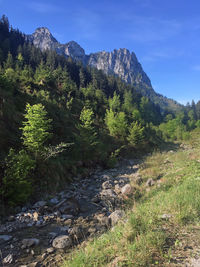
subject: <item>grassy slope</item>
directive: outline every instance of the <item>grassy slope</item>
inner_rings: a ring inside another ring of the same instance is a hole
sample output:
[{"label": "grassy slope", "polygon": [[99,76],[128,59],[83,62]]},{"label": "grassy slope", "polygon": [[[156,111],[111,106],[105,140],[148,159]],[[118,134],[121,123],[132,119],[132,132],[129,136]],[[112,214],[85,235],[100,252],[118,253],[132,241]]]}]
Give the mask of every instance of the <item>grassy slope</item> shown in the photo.
[{"label": "grassy slope", "polygon": [[[148,191],[145,187],[145,181],[138,190],[142,195],[141,199],[135,201],[131,209],[127,213],[127,220],[121,222],[113,229],[100,237],[93,240],[67,256],[67,259],[62,266],[69,267],[88,266],[174,266],[181,266],[181,262],[186,260],[190,255],[189,245],[196,246],[200,241],[196,236],[195,231],[200,231],[200,145],[200,133],[196,132],[189,144],[185,144],[185,149],[178,149],[177,151],[157,152],[146,158],[140,169],[140,174],[144,181],[150,178],[154,178],[157,184]],[[164,213],[170,215],[169,219],[162,218]],[[194,235],[196,240],[194,245]]]}]

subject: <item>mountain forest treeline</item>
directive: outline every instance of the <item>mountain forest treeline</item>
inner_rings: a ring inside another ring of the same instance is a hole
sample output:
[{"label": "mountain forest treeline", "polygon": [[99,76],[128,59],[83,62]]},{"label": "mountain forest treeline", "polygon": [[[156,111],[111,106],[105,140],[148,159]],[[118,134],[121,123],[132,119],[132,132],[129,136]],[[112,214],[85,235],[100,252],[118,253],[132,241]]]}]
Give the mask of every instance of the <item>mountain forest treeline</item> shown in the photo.
[{"label": "mountain forest treeline", "polygon": [[135,153],[139,151],[145,151],[158,147],[165,140],[173,140],[189,138],[189,131],[195,128],[200,128],[200,102],[188,104],[181,112],[175,113],[169,110],[162,110],[158,104],[152,103],[147,97],[143,96],[132,86],[126,84],[116,77],[112,76],[106,76],[103,72],[93,68],[85,67],[80,62],[73,62],[71,58],[67,58],[49,50],[43,52],[27,41],[25,35],[10,26],[7,17],[2,16],[0,23],[0,152],[0,191],[1,207],[22,205],[36,196],[45,192],[57,190],[62,187],[63,183],[70,181],[76,176],[89,175],[90,169],[97,165],[101,165],[106,168],[114,166],[117,158],[128,153]]}]

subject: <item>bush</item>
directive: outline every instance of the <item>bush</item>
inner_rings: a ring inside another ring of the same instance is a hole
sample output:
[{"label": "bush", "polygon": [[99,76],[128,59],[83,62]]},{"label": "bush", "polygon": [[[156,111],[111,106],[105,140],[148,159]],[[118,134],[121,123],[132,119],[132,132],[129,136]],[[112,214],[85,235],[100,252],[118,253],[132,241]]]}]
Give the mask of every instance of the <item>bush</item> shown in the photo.
[{"label": "bush", "polygon": [[31,171],[34,170],[35,166],[35,161],[30,158],[30,157],[25,150],[22,150],[17,153],[12,149],[10,149],[8,156],[6,159],[6,168],[7,166],[3,180],[3,184],[2,188],[1,193],[4,199],[6,199],[9,204],[13,206],[21,204],[25,202],[30,196],[32,192],[32,188]]}]

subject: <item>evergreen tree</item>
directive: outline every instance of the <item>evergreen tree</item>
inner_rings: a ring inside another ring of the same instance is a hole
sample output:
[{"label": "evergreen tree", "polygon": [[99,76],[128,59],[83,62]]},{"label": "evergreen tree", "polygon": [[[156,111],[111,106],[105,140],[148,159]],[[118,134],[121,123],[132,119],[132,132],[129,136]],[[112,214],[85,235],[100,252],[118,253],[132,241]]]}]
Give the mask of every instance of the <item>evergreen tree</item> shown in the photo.
[{"label": "evergreen tree", "polygon": [[27,104],[26,107],[26,113],[24,116],[26,120],[23,122],[22,135],[23,144],[27,147],[28,150],[35,153],[43,151],[45,142],[51,137],[51,133],[49,132],[51,128],[51,122],[52,120],[47,118],[47,113],[43,105],[41,104],[37,104],[33,105]]}]

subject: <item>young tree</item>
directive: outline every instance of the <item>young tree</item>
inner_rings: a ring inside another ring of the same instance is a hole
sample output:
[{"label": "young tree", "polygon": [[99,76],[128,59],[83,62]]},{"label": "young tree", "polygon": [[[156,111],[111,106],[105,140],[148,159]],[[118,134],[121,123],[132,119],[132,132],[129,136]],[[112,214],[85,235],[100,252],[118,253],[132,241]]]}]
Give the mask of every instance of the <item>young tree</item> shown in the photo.
[{"label": "young tree", "polygon": [[47,113],[43,105],[41,104],[37,104],[33,105],[27,104],[26,107],[26,113],[24,116],[26,120],[26,121],[23,122],[22,135],[23,144],[27,147],[28,150],[36,154],[44,149],[44,145],[47,140],[51,137],[51,133],[49,131],[51,128],[51,122],[52,120],[47,118]]},{"label": "young tree", "polygon": [[141,123],[140,125],[137,121],[132,123],[130,128],[129,130],[129,134],[127,138],[127,139],[131,145],[136,146],[141,145],[144,140],[144,127],[141,126]]},{"label": "young tree", "polygon": [[111,136],[113,136],[123,140],[125,140],[126,136],[127,128],[127,122],[126,117],[124,112],[115,113],[111,108],[110,110],[106,110],[106,114],[105,121]]}]

